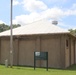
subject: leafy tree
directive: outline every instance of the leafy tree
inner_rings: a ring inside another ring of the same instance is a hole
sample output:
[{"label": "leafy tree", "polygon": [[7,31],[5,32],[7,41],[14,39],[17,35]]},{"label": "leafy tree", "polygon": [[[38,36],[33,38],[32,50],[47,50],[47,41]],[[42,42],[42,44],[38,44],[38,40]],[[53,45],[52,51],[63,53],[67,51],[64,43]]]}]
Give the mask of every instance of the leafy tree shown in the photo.
[{"label": "leafy tree", "polygon": [[76,35],[76,29],[69,29],[70,33],[74,35]]},{"label": "leafy tree", "polygon": [[19,24],[13,24],[13,28],[16,28],[22,26]]},{"label": "leafy tree", "polygon": [[0,24],[0,32],[10,29],[10,27],[9,26],[4,24]]},{"label": "leafy tree", "polygon": [[[10,26],[3,23],[4,24],[0,24],[0,32],[2,32],[10,29]],[[15,24],[14,23],[13,28],[16,28],[22,26],[19,24]]]}]

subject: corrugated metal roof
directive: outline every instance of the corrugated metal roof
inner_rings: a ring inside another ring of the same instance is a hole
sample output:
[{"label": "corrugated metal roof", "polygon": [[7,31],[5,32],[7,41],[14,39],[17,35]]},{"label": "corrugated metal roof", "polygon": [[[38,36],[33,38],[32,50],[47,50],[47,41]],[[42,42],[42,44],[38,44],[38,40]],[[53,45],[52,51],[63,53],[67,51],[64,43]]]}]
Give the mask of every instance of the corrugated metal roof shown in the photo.
[{"label": "corrugated metal roof", "polygon": [[[47,34],[60,33],[69,33],[69,31],[61,28],[56,25],[51,24],[49,21],[45,20],[42,20],[38,21],[28,24],[24,26],[23,26],[13,29],[13,35],[27,35],[40,34]],[[1,36],[10,36],[10,30],[6,30],[8,31],[1,32],[0,35]]]}]

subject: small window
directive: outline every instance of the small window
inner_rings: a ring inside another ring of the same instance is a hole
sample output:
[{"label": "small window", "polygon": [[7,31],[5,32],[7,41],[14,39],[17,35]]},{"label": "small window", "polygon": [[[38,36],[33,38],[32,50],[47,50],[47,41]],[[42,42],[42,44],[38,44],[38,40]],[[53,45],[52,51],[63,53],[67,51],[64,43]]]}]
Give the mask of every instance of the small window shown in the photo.
[{"label": "small window", "polygon": [[68,40],[66,40],[66,47],[68,47]]}]

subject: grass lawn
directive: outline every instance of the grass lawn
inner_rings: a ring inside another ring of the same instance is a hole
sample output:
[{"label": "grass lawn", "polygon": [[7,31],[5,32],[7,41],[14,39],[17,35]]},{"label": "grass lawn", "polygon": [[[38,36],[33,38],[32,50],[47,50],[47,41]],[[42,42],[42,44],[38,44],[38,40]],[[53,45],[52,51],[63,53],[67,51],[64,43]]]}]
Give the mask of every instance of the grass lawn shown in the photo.
[{"label": "grass lawn", "polygon": [[0,65],[0,75],[76,75],[76,65],[73,65],[73,66],[69,68],[64,70],[60,69],[49,69],[47,72],[46,69],[40,68],[36,68],[36,70],[32,69],[34,68],[26,67],[18,67],[14,66],[13,68],[7,68],[4,66]]}]

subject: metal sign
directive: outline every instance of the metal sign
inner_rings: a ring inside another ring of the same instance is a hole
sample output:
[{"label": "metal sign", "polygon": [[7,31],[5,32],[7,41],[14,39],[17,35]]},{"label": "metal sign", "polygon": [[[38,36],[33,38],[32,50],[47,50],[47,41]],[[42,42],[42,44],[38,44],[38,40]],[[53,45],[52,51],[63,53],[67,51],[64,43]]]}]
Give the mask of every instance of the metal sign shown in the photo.
[{"label": "metal sign", "polygon": [[35,60],[47,60],[48,58],[48,52],[35,52]]},{"label": "metal sign", "polygon": [[48,52],[34,52],[34,69],[35,71],[36,61],[37,60],[46,60],[46,67],[48,72]]}]

